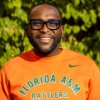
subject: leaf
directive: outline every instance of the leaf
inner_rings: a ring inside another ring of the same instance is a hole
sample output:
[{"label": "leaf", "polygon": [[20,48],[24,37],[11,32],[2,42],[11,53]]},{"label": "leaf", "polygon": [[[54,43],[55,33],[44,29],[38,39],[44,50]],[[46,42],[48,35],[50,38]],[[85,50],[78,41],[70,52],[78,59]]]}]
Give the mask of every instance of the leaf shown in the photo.
[{"label": "leaf", "polygon": [[100,19],[100,12],[98,12],[98,16]]},{"label": "leaf", "polygon": [[67,24],[65,24],[64,27],[65,30],[64,31],[65,34],[70,34],[72,30],[72,27]]},{"label": "leaf", "polygon": [[97,61],[100,62],[100,51],[98,51],[97,54]]},{"label": "leaf", "polygon": [[23,5],[22,4],[21,0],[9,0],[7,3],[6,0],[4,2],[4,4],[5,4],[7,9],[13,9],[14,7],[19,8]]},{"label": "leaf", "polygon": [[29,41],[27,37],[25,37],[23,42],[23,46],[27,46],[29,43]]},{"label": "leaf", "polygon": [[14,50],[15,54],[15,55],[19,55],[20,54],[20,50],[21,49],[17,48]]},{"label": "leaf", "polygon": [[68,13],[65,13],[65,17],[66,19],[70,19],[71,15],[70,12],[66,12]]},{"label": "leaf", "polygon": [[80,29],[81,28],[77,25],[74,25],[73,28],[73,33],[77,34],[78,32],[79,34]]},{"label": "leaf", "polygon": [[81,16],[84,23],[86,23],[91,20],[90,19],[89,13],[88,15],[85,11]]},{"label": "leaf", "polygon": [[83,51],[84,47],[83,43],[79,42],[78,47],[79,45],[80,51]]},{"label": "leaf", "polygon": [[87,29],[84,24],[83,26],[82,24],[81,29],[82,30],[86,32],[87,30]]},{"label": "leaf", "polygon": [[96,24],[97,22],[97,16],[95,10],[90,10],[90,17],[93,24]]},{"label": "leaf", "polygon": [[89,56],[92,57],[93,57],[93,51],[90,50],[89,52]]},{"label": "leaf", "polygon": [[4,31],[2,38],[5,40],[3,41],[7,41],[9,37],[7,33]]},{"label": "leaf", "polygon": [[72,16],[74,20],[77,20],[79,17],[79,12],[77,10],[73,9],[72,10]]},{"label": "leaf", "polygon": [[80,3],[80,0],[74,0],[75,7],[76,5],[77,7]]},{"label": "leaf", "polygon": [[92,23],[95,24],[97,23],[97,18],[96,18],[92,16],[91,19]]},{"label": "leaf", "polygon": [[22,20],[23,21],[27,22],[27,16],[26,12],[22,9],[20,8],[16,8],[15,11],[16,12],[12,14],[11,13],[12,17],[16,17]]},{"label": "leaf", "polygon": [[65,48],[70,49],[71,46],[69,42],[65,42],[61,41],[61,44],[60,42],[61,47]]},{"label": "leaf", "polygon": [[6,58],[2,56],[0,59],[0,69],[2,67],[7,60]]},{"label": "leaf", "polygon": [[82,4],[85,4],[85,0],[81,0]]},{"label": "leaf", "polygon": [[71,31],[68,27],[66,30],[67,35],[68,34],[72,33],[71,32]]},{"label": "leaf", "polygon": [[23,5],[22,4],[21,0],[13,0],[13,5],[18,8],[19,8]]},{"label": "leaf", "polygon": [[9,43],[6,43],[5,49],[8,50],[12,49],[11,48]]},{"label": "leaf", "polygon": [[85,25],[88,29],[89,28],[92,26],[92,22],[90,21],[89,21],[85,23]]}]

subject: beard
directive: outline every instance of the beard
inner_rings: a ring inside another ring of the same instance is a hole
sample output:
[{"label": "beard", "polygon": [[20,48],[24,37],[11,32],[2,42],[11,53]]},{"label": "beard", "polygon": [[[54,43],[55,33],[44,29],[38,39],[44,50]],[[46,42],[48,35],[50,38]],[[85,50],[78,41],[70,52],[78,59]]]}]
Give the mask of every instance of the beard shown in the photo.
[{"label": "beard", "polygon": [[53,37],[53,42],[50,47],[49,45],[49,48],[43,48],[40,46],[39,45],[36,39],[36,37],[33,37],[28,35],[28,38],[31,44],[34,48],[34,52],[38,55],[46,56],[47,55],[56,49],[56,48],[59,44],[61,40],[61,35],[56,37]]}]

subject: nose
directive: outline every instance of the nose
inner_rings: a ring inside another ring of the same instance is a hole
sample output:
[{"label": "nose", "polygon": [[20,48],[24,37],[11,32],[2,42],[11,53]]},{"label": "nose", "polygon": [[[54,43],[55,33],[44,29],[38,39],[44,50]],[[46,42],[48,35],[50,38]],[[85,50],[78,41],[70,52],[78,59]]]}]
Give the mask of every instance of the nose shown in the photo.
[{"label": "nose", "polygon": [[42,29],[40,31],[43,33],[47,33],[49,30],[46,24],[44,24]]}]

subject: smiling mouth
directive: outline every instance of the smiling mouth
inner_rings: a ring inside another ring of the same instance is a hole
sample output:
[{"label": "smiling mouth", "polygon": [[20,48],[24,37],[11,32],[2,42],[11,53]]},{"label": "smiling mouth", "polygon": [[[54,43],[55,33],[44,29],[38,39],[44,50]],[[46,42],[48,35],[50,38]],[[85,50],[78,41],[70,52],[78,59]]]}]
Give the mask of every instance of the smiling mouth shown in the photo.
[{"label": "smiling mouth", "polygon": [[39,41],[43,43],[50,43],[52,40],[52,38],[48,37],[42,37],[37,39],[39,40]]},{"label": "smiling mouth", "polygon": [[38,39],[45,40],[50,40],[52,38],[40,38]]}]

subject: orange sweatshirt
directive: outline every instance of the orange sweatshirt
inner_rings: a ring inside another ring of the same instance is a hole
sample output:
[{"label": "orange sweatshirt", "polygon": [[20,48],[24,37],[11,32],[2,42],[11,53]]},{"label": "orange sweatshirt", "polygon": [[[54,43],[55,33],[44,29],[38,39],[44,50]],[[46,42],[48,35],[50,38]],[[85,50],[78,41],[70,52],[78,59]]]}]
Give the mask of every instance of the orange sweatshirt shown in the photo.
[{"label": "orange sweatshirt", "polygon": [[69,50],[63,49],[61,53],[55,56],[49,57],[40,57],[34,54],[34,52],[32,50],[25,53],[8,61],[3,67],[0,72],[0,100],[57,100],[100,100],[100,72],[98,68],[95,64],[94,61],[89,58],[85,56]]}]

